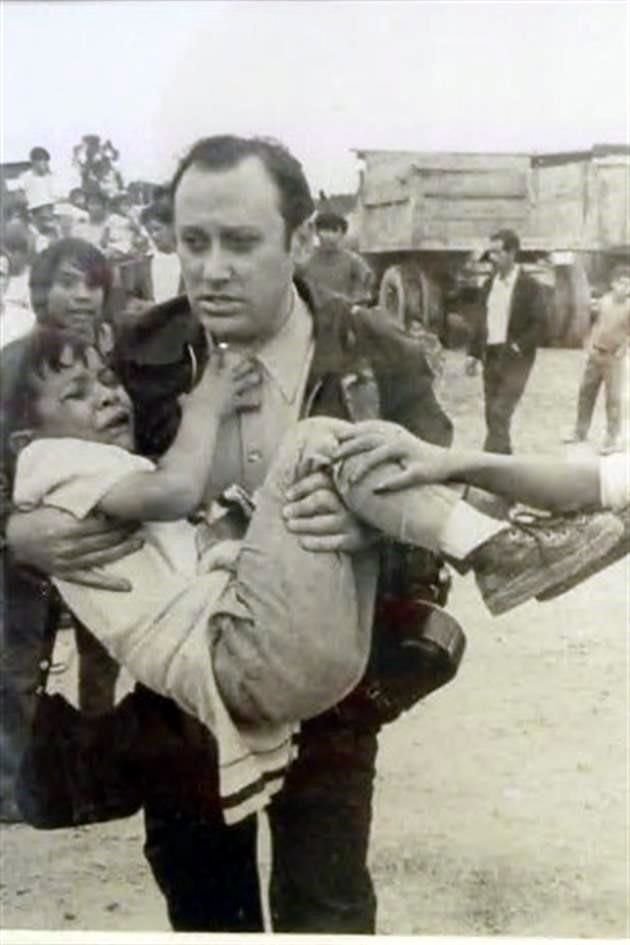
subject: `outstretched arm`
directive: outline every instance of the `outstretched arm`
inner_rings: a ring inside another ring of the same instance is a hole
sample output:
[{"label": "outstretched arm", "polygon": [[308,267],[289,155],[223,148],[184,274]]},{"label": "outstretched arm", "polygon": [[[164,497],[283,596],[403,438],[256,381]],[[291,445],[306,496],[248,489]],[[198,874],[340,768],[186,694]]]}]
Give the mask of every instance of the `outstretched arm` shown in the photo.
[{"label": "outstretched arm", "polygon": [[343,442],[337,453],[336,459],[362,455],[360,462],[355,463],[353,479],[358,480],[383,463],[398,462],[401,471],[385,475],[377,491],[390,492],[416,485],[438,482],[459,482],[478,487],[509,499],[556,511],[593,507],[601,504],[600,467],[597,459],[567,462],[529,457],[523,458],[476,451],[440,448],[416,438],[397,425],[376,421],[356,425],[351,434],[343,435]]}]

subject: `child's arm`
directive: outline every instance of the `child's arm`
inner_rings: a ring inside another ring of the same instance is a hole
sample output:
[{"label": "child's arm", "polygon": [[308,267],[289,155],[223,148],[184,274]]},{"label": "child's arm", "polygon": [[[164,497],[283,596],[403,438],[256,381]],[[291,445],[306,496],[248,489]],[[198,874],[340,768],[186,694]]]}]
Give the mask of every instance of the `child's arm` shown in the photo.
[{"label": "child's arm", "polygon": [[199,383],[184,400],[181,422],[173,444],[160,460],[155,470],[132,473],[111,488],[98,504],[99,510],[113,517],[139,521],[176,520],[188,516],[201,503],[208,479],[214,455],[218,430],[222,418],[236,409],[242,395],[260,382],[260,376],[250,362],[244,361],[235,366],[222,367],[220,354],[211,357]]}]

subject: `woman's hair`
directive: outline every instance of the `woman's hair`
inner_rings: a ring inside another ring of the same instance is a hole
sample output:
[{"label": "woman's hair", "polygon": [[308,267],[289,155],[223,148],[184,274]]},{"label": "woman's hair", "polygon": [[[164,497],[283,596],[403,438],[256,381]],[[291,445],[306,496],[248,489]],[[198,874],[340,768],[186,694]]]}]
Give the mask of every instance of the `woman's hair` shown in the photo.
[{"label": "woman's hair", "polygon": [[32,307],[38,322],[45,324],[48,317],[48,297],[60,266],[66,261],[70,261],[88,277],[88,284],[94,288],[102,288],[104,293],[103,316],[105,320],[110,320],[109,303],[112,279],[111,270],[103,253],[89,242],[75,238],[66,238],[56,242],[36,256],[30,274],[29,285]]}]

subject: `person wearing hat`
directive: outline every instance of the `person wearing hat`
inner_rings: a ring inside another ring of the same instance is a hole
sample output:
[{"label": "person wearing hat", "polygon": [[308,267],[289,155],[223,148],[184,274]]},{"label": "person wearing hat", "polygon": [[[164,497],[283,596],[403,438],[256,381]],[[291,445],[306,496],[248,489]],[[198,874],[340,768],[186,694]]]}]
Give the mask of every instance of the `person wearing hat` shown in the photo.
[{"label": "person wearing hat", "polygon": [[346,218],[334,212],[319,212],[315,219],[315,228],[318,239],[318,245],[303,269],[302,276],[316,296],[322,301],[334,297],[353,302],[359,302],[369,297],[373,281],[373,274],[369,267],[359,255],[345,248],[342,244],[348,228]]}]

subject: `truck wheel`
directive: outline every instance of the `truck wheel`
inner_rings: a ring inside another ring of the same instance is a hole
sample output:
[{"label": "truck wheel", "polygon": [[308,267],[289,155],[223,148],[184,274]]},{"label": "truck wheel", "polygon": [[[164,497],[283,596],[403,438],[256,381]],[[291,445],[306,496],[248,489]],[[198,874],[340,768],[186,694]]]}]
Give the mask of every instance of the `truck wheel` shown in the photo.
[{"label": "truck wheel", "polygon": [[383,309],[402,326],[406,326],[409,289],[405,284],[406,280],[403,273],[403,266],[395,265],[386,269],[380,284],[378,301],[379,307]]},{"label": "truck wheel", "polygon": [[383,308],[407,329],[415,322],[420,323],[425,328],[439,334],[443,332],[444,312],[441,287],[415,263],[409,262],[389,267],[384,273],[379,290],[379,306]]}]

